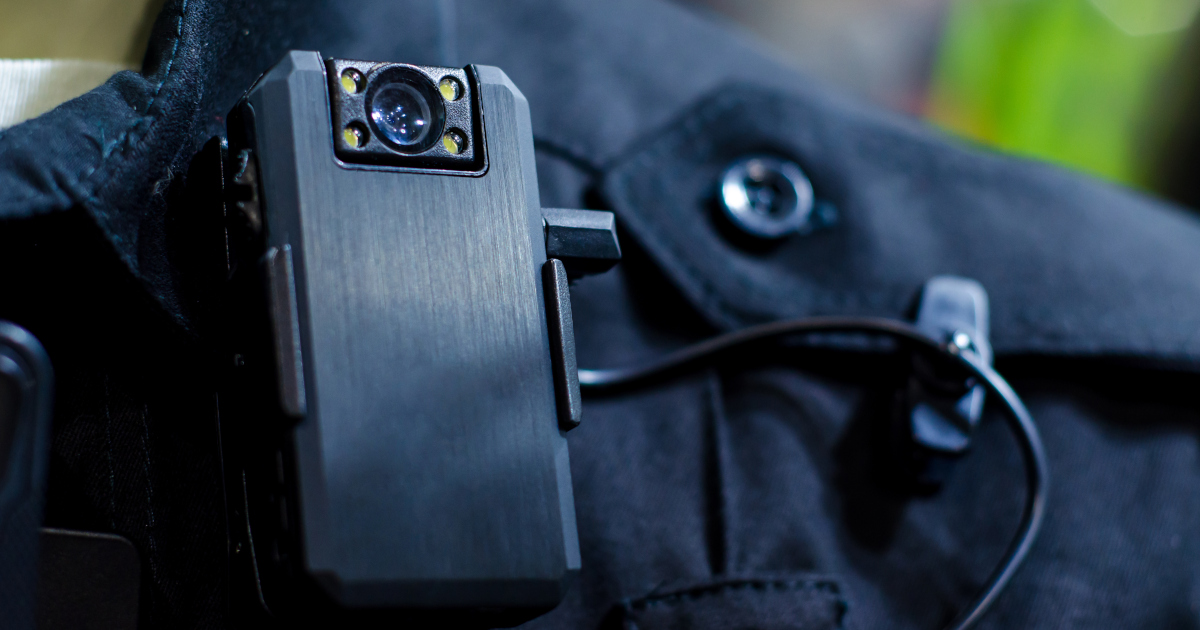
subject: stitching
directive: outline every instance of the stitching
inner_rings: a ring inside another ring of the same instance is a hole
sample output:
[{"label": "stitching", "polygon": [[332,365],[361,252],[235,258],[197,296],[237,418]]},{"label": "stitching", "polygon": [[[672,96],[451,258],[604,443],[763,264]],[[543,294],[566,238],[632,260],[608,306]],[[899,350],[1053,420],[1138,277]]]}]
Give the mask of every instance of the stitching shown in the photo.
[{"label": "stitching", "polygon": [[680,603],[694,601],[733,592],[751,590],[761,592],[794,590],[824,592],[842,599],[838,584],[830,580],[739,580],[726,583],[694,587],[680,591],[626,602],[625,607],[635,610],[641,610],[660,605],[676,605]]},{"label": "stitching", "polygon": [[[166,83],[173,74],[182,36],[183,28],[190,0],[182,0],[172,43],[171,53],[167,59],[165,69],[141,115],[127,125],[120,135],[110,143],[104,142],[105,130],[102,125],[99,129],[100,141],[100,160],[85,170],[82,176],[75,178],[76,185],[67,187],[57,186],[56,191],[64,194],[64,198],[52,193],[51,197],[60,197],[51,202],[50,206],[62,210],[77,204],[85,206],[92,204],[92,216],[114,245],[126,241],[109,227],[108,211],[112,206],[98,196],[104,183],[97,173],[110,163],[109,158],[118,153],[123,154],[134,143],[131,134],[141,126],[150,128],[158,118],[152,111]],[[119,257],[138,275],[137,266],[124,251],[116,248]],[[35,193],[12,202],[18,204],[25,204],[34,199],[48,196]],[[165,296],[160,292],[154,292],[152,296],[160,302],[165,302]],[[90,191],[82,190],[90,183]],[[175,316],[176,321],[182,321],[181,317]]]},{"label": "stitching", "polygon": [[151,466],[150,453],[148,445],[149,436],[148,419],[148,405],[143,405],[142,421],[143,427],[142,444],[144,456],[144,470],[146,478],[147,510],[148,508],[147,531],[149,553],[147,558],[153,580],[157,583],[158,579],[156,559],[157,555],[157,546],[154,535],[156,523],[153,506],[154,496],[151,475]]},{"label": "stitching", "polygon": [[826,594],[834,598],[835,622],[838,628],[843,627],[843,621],[848,609],[848,604],[842,595],[838,584],[831,580],[813,580],[809,579],[789,580],[764,580],[746,579],[717,584],[695,587],[676,592],[646,597],[639,600],[624,600],[621,605],[628,611],[643,611],[662,606],[669,607],[717,596],[732,592],[752,590],[760,593],[794,591],[806,591]]},{"label": "stitching", "polygon": [[[82,177],[77,180],[82,184],[91,183],[91,190],[87,192],[80,190],[81,202],[92,204],[92,215],[114,247],[118,255],[136,276],[141,276],[137,263],[118,246],[126,240],[109,227],[109,217],[111,205],[99,196],[104,183],[98,172],[110,163],[108,159],[119,152],[123,155],[133,144],[132,134],[140,125],[149,130],[159,118],[152,111],[166,83],[173,74],[182,36],[182,32],[188,6],[190,0],[182,0],[179,14],[176,18],[176,28],[170,55],[167,59],[165,69],[153,92],[142,115],[126,126],[120,136],[106,146],[102,141],[101,159],[87,170]],[[168,302],[162,291],[150,291],[147,285],[148,292],[161,304]],[[183,323],[183,317],[177,314],[172,314],[176,322]],[[101,137],[104,131],[101,127]]]},{"label": "stitching", "polygon": [[109,375],[105,373],[104,380],[104,398],[106,450],[108,470],[108,478],[110,489],[110,495],[109,499],[110,507],[110,523],[113,531],[116,532],[116,526],[115,517],[116,513],[115,498],[116,493],[115,488],[115,475],[112,454],[113,448],[111,434],[111,430],[112,420],[110,406],[110,398]]},{"label": "stitching", "polygon": [[[180,9],[180,13],[176,19],[176,30],[172,45],[172,50],[166,64],[166,70],[157,85],[142,115],[129,124],[118,138],[106,148],[102,148],[100,161],[89,169],[81,179],[89,182],[96,171],[107,164],[109,158],[120,149],[122,153],[129,148],[129,136],[138,126],[147,121],[154,122],[158,117],[150,113],[159,96],[163,87],[172,74],[175,67],[174,62],[178,52],[185,18],[189,0],[183,0]],[[107,205],[97,197],[102,182],[96,180],[90,193],[86,195],[85,200],[95,202],[100,205]]]}]

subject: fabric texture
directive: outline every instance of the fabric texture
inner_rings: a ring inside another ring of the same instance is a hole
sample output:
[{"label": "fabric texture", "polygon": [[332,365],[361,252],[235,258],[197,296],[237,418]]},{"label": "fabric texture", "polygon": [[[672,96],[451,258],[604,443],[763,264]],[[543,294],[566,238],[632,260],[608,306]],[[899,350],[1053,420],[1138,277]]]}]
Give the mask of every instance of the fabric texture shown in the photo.
[{"label": "fabric texture", "polygon": [[624,602],[617,615],[621,618],[623,627],[630,630],[679,629],[707,629],[754,628],[764,630],[800,629],[819,630],[834,630],[840,627],[846,604],[840,599],[837,583],[820,579],[797,577],[762,578],[752,579],[729,578],[696,586],[677,586],[657,589],[646,597]]},{"label": "fabric texture", "polygon": [[[681,288],[713,324],[725,329],[787,317],[842,314],[903,316],[917,288],[934,275],[948,273],[974,278],[988,289],[992,303],[992,343],[1000,354],[1116,355],[1189,363],[1200,351],[1200,314],[1180,307],[1199,293],[1200,225],[1190,212],[1066,172],[997,155],[982,156],[936,141],[926,131],[901,127],[881,128],[837,110],[739,82],[722,87],[608,171],[604,190],[625,223],[681,283]],[[839,209],[839,226],[769,247],[744,244],[726,228],[717,206],[717,182],[732,156],[759,152],[781,153],[799,161],[812,180],[816,195]],[[999,196],[992,191],[1016,178],[1021,181]],[[1171,253],[1173,264],[1148,252]],[[1154,299],[1128,299],[1134,295],[1154,295]],[[1106,243],[1104,256],[1095,251],[1099,243]]]},{"label": "fabric texture", "polygon": [[[1052,475],[1046,526],[1027,563],[980,627],[1194,627],[1200,623],[1199,529],[1200,460],[1195,437],[1200,279],[1196,245],[1200,224],[1191,211],[1043,165],[998,156],[949,139],[917,122],[860,105],[796,75],[722,27],[670,4],[648,0],[568,0],[385,2],[173,0],[164,5],[140,75],[128,71],[39,117],[0,132],[0,263],[10,275],[0,312],[43,340],[60,379],[46,524],[119,533],[133,541],[143,561],[142,623],[145,628],[221,628],[235,625],[227,609],[226,545],[214,382],[229,358],[216,355],[206,320],[210,279],[195,274],[202,192],[188,174],[194,156],[250,83],[291,49],[319,50],[324,56],[503,68],[530,101],[543,206],[608,208],[617,213],[625,258],[614,272],[581,280],[571,288],[580,366],[590,368],[629,365],[715,333],[770,319],[816,314],[903,316],[925,279],[946,272],[980,279],[991,296],[997,367],[1021,393],[1044,434]],[[529,628],[676,627],[933,628],[952,619],[980,588],[1014,532],[1024,488],[1018,450],[993,412],[940,493],[917,497],[894,487],[880,466],[878,436],[906,362],[888,354],[782,347],[634,392],[585,400],[583,425],[568,436],[584,570],[564,603]],[[711,211],[721,167],[749,152],[770,152],[795,160],[811,175],[818,198],[838,208],[837,225],[768,247],[741,239]]]}]

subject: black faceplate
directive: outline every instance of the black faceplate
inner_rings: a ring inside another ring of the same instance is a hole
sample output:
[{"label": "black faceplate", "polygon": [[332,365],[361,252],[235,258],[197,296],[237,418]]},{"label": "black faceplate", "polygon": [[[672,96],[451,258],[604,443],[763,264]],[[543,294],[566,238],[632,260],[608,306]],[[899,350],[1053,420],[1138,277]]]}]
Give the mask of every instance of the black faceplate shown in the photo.
[{"label": "black faceplate", "polygon": [[[479,175],[486,171],[486,146],[476,78],[470,68],[461,69],[337,59],[325,61],[329,88],[335,155],[344,163],[429,169],[473,175]],[[438,137],[431,145],[418,152],[410,152],[381,138],[369,115],[370,99],[380,83],[404,75],[412,77],[415,83],[427,82],[420,91],[439,99],[438,83],[447,77],[457,82],[461,89],[459,97],[453,100],[443,99],[432,104],[436,107],[444,107],[444,126],[430,131]],[[440,139],[441,135],[454,130],[465,142],[465,148],[457,155],[447,150]],[[356,126],[366,132],[365,142],[359,147],[352,146],[342,133],[348,126]],[[358,89],[352,93],[342,86],[342,75],[348,72],[357,72],[360,77]]]}]

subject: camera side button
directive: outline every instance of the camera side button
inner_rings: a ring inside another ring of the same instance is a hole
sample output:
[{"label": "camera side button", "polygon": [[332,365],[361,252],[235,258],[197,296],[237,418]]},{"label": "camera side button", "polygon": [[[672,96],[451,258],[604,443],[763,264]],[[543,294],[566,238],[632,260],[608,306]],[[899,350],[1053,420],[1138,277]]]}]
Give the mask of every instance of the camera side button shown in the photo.
[{"label": "camera side button", "polygon": [[551,356],[554,377],[560,428],[566,432],[581,424],[582,403],[578,377],[572,315],[566,268],[559,259],[550,259],[543,266],[542,271]]},{"label": "camera side button", "polygon": [[306,416],[306,392],[299,326],[298,308],[292,251],[290,245],[284,243],[283,247],[270,247],[264,258],[263,264],[266,275],[270,314],[272,324],[280,403],[282,410],[290,416],[298,418]]}]

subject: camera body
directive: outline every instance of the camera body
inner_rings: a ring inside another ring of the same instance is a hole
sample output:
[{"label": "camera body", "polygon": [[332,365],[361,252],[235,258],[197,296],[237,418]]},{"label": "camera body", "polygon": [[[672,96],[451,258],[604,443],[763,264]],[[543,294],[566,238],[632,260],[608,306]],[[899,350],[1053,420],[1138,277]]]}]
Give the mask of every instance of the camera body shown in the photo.
[{"label": "camera body", "polygon": [[[528,102],[500,69],[482,66],[459,69],[321,59],[317,52],[294,51],[261,77],[230,115],[224,176],[230,275],[225,326],[233,367],[220,404],[233,589],[245,605],[279,618],[432,617],[492,626],[517,624],[557,606],[580,566],[566,435],[578,422],[580,408],[564,259],[619,258],[611,214],[584,211],[551,225],[539,203]],[[577,236],[556,258],[547,256],[547,231]]]}]

